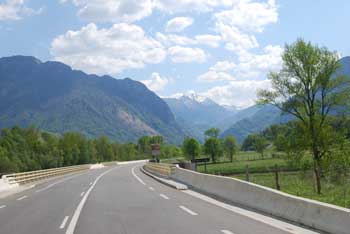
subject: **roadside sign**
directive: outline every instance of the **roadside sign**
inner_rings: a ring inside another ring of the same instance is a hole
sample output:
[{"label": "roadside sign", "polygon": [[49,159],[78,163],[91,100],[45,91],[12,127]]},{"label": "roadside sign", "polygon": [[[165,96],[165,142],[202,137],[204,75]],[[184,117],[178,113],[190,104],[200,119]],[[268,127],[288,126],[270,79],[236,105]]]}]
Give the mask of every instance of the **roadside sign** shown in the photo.
[{"label": "roadside sign", "polygon": [[152,156],[159,156],[160,154],[160,144],[151,144],[152,154]]}]

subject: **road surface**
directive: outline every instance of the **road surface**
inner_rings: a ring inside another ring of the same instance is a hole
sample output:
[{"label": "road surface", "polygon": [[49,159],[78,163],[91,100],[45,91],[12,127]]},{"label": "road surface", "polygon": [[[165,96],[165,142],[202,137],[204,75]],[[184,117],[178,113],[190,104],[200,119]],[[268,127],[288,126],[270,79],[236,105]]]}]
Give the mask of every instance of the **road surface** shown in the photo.
[{"label": "road surface", "polygon": [[221,234],[263,234],[316,233],[289,224],[268,218],[264,222],[258,214],[249,215],[226,208],[200,197],[200,195],[190,191],[186,192],[176,190],[161,184],[139,171],[140,164],[128,164],[83,172],[54,179],[36,186],[28,190],[0,199],[0,234],[7,234],[123,234]]}]

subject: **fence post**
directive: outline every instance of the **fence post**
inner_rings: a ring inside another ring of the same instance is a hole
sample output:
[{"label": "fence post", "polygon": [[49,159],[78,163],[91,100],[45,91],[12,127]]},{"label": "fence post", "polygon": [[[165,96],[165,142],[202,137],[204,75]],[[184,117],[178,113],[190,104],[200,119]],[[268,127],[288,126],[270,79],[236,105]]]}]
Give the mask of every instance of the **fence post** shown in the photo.
[{"label": "fence post", "polygon": [[246,181],[249,182],[250,181],[249,170],[249,166],[247,163],[246,168]]},{"label": "fence post", "polygon": [[275,166],[275,171],[274,169],[275,173],[275,180],[276,188],[277,190],[281,190],[279,178],[279,172],[277,164]]}]

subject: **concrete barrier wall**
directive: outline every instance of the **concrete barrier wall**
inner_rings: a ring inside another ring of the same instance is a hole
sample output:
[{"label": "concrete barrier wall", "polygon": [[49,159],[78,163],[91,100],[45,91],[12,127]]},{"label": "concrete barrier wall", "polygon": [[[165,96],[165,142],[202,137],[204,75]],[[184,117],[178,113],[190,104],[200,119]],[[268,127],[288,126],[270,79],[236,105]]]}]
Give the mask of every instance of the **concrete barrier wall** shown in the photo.
[{"label": "concrete barrier wall", "polygon": [[350,234],[350,210],[348,209],[294,196],[268,188],[243,181],[227,177],[203,174],[179,168],[176,168],[174,173],[171,176],[172,179],[185,184],[201,192],[238,204],[288,220],[323,231],[334,234]]}]

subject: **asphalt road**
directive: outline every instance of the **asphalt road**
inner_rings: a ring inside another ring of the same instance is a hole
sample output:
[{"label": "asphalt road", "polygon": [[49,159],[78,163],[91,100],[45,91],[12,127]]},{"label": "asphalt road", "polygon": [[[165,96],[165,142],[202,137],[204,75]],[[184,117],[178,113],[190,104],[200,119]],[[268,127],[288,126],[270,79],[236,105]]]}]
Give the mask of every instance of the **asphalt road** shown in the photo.
[{"label": "asphalt road", "polygon": [[0,234],[7,234],[92,234],[187,234],[259,234],[314,233],[310,231],[282,222],[256,214],[245,215],[244,212],[236,212],[214,203],[203,200],[195,193],[178,191],[162,184],[143,174],[139,169],[140,164],[130,164],[94,170],[90,170],[82,173],[64,176],[38,185],[33,188],[0,200]]}]

